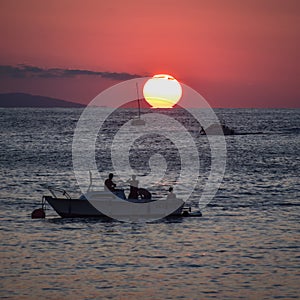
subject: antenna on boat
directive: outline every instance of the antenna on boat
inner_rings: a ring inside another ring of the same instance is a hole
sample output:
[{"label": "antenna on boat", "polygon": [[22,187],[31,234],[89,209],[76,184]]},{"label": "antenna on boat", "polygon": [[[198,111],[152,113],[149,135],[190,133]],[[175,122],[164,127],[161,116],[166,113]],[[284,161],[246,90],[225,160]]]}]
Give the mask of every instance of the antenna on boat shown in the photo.
[{"label": "antenna on boat", "polygon": [[138,83],[136,83],[137,96],[138,108],[138,117],[140,120],[140,103],[139,94]]},{"label": "antenna on boat", "polygon": [[87,190],[87,192],[89,192],[91,187],[92,187],[92,173],[90,169],[89,172],[89,176],[90,182],[89,186]]},{"label": "antenna on boat", "polygon": [[136,126],[145,125],[145,120],[141,119],[141,112],[139,93],[138,83],[136,83],[137,98],[138,106],[138,117],[133,119],[131,123],[131,125]]}]

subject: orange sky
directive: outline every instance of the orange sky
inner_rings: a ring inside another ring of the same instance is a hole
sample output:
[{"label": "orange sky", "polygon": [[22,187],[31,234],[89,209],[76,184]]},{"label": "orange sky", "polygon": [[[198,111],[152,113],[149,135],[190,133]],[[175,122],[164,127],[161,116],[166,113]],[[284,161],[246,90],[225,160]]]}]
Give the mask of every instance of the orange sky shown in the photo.
[{"label": "orange sky", "polygon": [[[299,67],[300,39],[300,0],[188,0],[182,1],[138,0],[120,1],[112,0],[77,1],[68,0],[38,1],[0,0],[0,65],[16,67],[21,64],[37,67],[46,70],[50,68],[85,70],[99,72],[137,74],[141,76],[168,73],[200,92],[213,107],[299,107],[300,99],[299,87],[300,75]],[[88,75],[66,76],[61,74],[55,77],[23,73],[18,79],[13,72],[9,73],[0,67],[0,92],[28,92],[80,102],[88,102],[103,89],[118,82],[114,76],[105,78],[100,75]]]}]

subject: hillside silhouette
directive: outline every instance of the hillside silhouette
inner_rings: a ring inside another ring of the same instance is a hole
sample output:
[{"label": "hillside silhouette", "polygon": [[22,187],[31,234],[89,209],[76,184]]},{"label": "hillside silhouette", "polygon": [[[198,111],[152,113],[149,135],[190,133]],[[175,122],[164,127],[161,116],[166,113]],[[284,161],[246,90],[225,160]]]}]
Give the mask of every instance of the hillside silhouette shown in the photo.
[{"label": "hillside silhouette", "polygon": [[78,107],[85,107],[85,105],[78,103],[71,102],[59,99],[48,97],[23,93],[3,93],[5,94],[0,94],[0,107],[7,107],[5,108],[12,107],[39,107],[43,108],[58,107],[62,107],[66,108],[71,107],[75,108]]}]

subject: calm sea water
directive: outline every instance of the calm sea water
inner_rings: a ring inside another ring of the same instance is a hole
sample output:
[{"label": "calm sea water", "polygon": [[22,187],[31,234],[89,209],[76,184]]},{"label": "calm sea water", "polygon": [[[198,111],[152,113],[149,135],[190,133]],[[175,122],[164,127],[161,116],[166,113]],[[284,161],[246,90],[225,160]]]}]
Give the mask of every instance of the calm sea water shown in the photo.
[{"label": "calm sea water", "polygon": [[[203,217],[134,224],[83,219],[60,219],[51,208],[47,212],[47,218],[42,220],[31,220],[30,213],[40,205],[42,195],[46,193],[45,184],[50,183],[67,189],[75,196],[79,191],[72,169],[71,147],[74,128],[81,113],[81,109],[0,109],[0,215],[1,240],[0,297],[4,299],[255,299],[299,299],[300,267],[300,182],[299,178],[300,162],[299,152],[300,138],[300,110],[287,110],[222,109],[216,110],[217,115],[242,135],[227,136],[227,163],[225,176],[221,187],[211,203],[202,211]],[[202,152],[200,156],[204,177],[209,168],[210,159],[206,137],[195,137]],[[98,148],[99,169],[107,173],[111,167],[107,160],[107,152],[101,150],[101,144]],[[177,153],[171,151],[174,155],[168,168],[176,174],[178,161]],[[189,201],[196,207],[201,185]],[[140,141],[139,146],[148,148],[147,141]],[[131,161],[135,164],[137,153],[133,151]],[[153,151],[160,149],[159,140]]]}]

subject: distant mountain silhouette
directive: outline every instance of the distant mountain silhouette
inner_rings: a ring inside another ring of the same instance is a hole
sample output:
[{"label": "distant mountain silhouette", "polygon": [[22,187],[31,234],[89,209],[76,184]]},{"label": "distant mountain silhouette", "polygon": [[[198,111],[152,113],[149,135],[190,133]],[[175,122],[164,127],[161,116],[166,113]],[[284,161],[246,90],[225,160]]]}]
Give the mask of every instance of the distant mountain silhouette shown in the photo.
[{"label": "distant mountain silhouette", "polygon": [[28,94],[24,93],[3,93],[5,94],[0,94],[0,107],[39,107],[43,108],[58,107],[66,107],[64,108],[73,107],[85,107],[85,105],[78,103],[71,102],[54,98],[35,95]]},{"label": "distant mountain silhouette", "polygon": [[[0,107],[12,108],[15,107],[30,107],[51,108],[51,107],[78,108],[85,107],[86,105],[63,100],[54,98],[36,95],[33,95],[25,93],[0,93]],[[127,109],[138,109],[138,104],[137,100],[133,100],[126,103],[120,106],[120,108]],[[151,109],[152,107],[143,97],[140,101],[140,109]],[[177,103],[173,108],[181,108]]]}]

